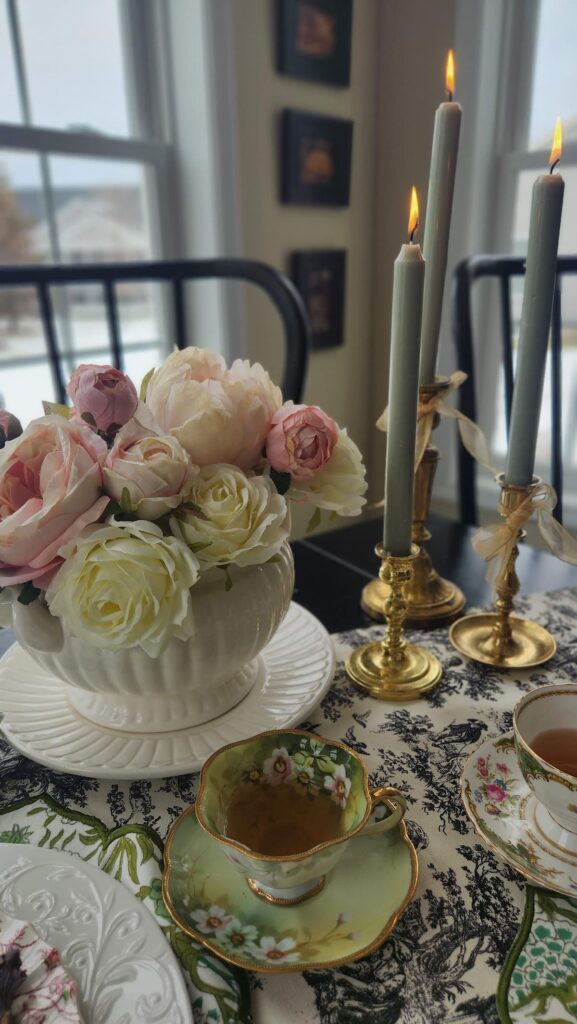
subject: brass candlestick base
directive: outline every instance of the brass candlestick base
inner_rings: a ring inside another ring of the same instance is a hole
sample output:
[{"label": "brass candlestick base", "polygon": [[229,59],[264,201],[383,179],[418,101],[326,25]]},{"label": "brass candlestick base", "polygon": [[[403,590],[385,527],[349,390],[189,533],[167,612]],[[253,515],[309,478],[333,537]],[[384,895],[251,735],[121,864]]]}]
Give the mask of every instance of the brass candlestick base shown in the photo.
[{"label": "brass candlestick base", "polygon": [[384,605],[384,617],[387,622],[387,631],[382,641],[366,644],[353,651],[346,662],[346,671],[354,683],[378,699],[394,701],[414,700],[427,692],[438,682],[442,674],[442,666],[436,657],[422,647],[406,643],[403,634],[407,608],[406,587],[410,583],[419,553],[417,546],[413,544],[411,554],[404,557],[390,556],[379,543],[375,550],[381,560],[380,579],[388,590]]},{"label": "brass candlestick base", "polygon": [[[516,571],[516,561],[519,552],[517,542],[511,550],[508,562],[500,584],[496,590],[496,612],[477,614],[463,617],[452,626],[449,635],[450,641],[459,652],[472,660],[500,668],[527,668],[539,665],[549,660],[556,651],[556,641],[545,628],[531,621],[511,616],[514,598],[520,587]],[[530,487],[518,487],[505,484],[502,475],[499,479],[502,488],[499,509],[500,514],[506,518],[518,507],[529,494]],[[522,539],[526,534],[520,529],[516,540]]]},{"label": "brass candlestick base", "polygon": [[[439,449],[428,444],[415,475],[412,536],[413,543],[419,546],[419,553],[415,561],[413,575],[405,590],[407,605],[406,623],[416,627],[431,627],[454,620],[463,610],[466,599],[461,590],[454,584],[440,577],[423,545],[432,537],[425,524],[428,517],[434,477],[440,457]],[[361,606],[370,617],[379,621],[384,618],[383,608],[389,594],[389,585],[378,578],[368,583],[362,590]],[[437,381],[434,385],[422,385],[419,389],[419,405],[425,405],[448,389],[449,382],[445,379]],[[434,427],[439,423],[439,415],[435,412]]]}]

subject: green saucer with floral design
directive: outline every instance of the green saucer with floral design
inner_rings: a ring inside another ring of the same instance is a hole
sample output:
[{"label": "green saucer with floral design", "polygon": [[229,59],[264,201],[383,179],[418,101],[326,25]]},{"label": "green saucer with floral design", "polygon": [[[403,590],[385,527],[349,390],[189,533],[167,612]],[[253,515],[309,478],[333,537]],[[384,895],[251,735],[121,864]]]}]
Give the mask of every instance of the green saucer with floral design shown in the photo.
[{"label": "green saucer with floral design", "polygon": [[[174,921],[189,935],[229,962],[246,969],[267,972],[298,971],[334,967],[363,957],[384,942],[412,897],[417,883],[418,869],[417,855],[402,822],[388,833],[372,837],[359,836],[350,841],[339,862],[328,876],[323,890],[296,906],[276,907],[252,893],[244,877],[236,871],[213,838],[200,828],[192,806],[176,821],[166,842],[163,893],[167,908]],[[375,814],[381,817],[390,810],[380,805]]]}]

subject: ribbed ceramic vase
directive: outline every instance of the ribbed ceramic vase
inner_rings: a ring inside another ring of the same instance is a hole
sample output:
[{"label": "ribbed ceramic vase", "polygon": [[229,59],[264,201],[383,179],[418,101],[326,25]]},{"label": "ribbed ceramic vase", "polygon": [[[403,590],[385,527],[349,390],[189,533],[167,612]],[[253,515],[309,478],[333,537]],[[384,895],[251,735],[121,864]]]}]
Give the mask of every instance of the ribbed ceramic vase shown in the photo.
[{"label": "ribbed ceramic vase", "polygon": [[139,648],[111,651],[92,647],[84,641],[70,636],[38,601],[27,607],[15,604],[13,625],[20,643],[41,666],[69,684],[68,699],[74,708],[91,721],[109,728],[141,733],[172,731],[206,723],[229,710],[245,696],[266,669],[260,653],[275,633],[289,608],[294,586],[294,566],[288,541],[274,560],[261,566],[229,567],[232,586],[227,592],[223,571],[211,570],[191,590],[196,631],[189,641],[173,640],[158,658],[152,658]]}]

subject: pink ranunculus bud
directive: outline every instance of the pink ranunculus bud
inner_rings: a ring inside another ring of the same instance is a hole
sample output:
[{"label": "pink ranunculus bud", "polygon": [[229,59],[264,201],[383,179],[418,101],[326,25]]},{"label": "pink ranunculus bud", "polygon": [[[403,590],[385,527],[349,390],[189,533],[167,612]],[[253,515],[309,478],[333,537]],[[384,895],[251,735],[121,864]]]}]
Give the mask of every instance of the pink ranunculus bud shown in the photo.
[{"label": "pink ranunculus bud", "polygon": [[83,364],[74,370],[67,388],[67,393],[73,402],[77,415],[93,423],[102,434],[112,434],[126,423],[134,414],[138,405],[138,396],[135,386],[128,376],[110,365]]},{"label": "pink ranunculus bud", "polygon": [[271,465],[276,471],[288,473],[296,480],[304,480],[313,478],[331,458],[339,436],[339,430],[336,422],[319,408],[315,406],[295,405],[287,403],[274,415],[266,441],[266,455]]},{"label": "pink ranunculus bud", "polygon": [[7,441],[12,440],[19,436],[22,432],[22,426],[18,418],[6,410],[0,408],[0,449],[2,449]]}]

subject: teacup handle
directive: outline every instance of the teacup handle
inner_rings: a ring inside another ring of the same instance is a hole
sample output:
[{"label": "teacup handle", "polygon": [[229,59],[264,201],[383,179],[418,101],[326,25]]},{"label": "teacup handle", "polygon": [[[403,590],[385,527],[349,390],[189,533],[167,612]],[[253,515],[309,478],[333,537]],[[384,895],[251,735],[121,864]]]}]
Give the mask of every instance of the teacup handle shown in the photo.
[{"label": "teacup handle", "polygon": [[402,819],[407,809],[407,803],[405,797],[396,788],[387,786],[374,787],[370,789],[371,802],[373,811],[377,803],[387,800],[394,804],[395,809],[389,816],[377,822],[371,822],[366,824],[359,834],[364,837],[369,837],[379,835],[395,827]]}]

